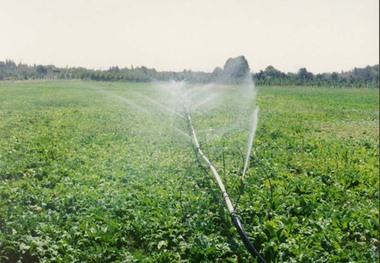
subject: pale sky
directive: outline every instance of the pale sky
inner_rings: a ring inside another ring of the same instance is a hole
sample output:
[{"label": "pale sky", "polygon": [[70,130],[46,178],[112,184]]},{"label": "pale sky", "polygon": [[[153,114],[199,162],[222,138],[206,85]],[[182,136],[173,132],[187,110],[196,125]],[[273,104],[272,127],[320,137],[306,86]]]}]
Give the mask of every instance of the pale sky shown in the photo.
[{"label": "pale sky", "polygon": [[36,64],[53,64],[60,67],[82,67],[98,69],[107,69],[111,66],[127,67],[134,66],[145,66],[159,70],[171,70],[180,71],[187,69],[211,72],[217,66],[222,67],[228,58],[243,55],[247,58],[252,71],[256,72],[271,64],[283,72],[295,72],[303,66],[313,73],[347,70],[379,63],[379,0],[191,0],[24,0],[0,0],[0,60],[11,59],[17,63]]}]

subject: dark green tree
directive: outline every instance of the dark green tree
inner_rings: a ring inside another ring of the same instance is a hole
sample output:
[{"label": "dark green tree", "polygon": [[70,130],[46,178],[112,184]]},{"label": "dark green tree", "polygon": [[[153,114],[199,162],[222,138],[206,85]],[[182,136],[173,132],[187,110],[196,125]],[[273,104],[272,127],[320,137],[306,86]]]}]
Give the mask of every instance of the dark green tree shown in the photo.
[{"label": "dark green tree", "polygon": [[47,68],[42,65],[38,65],[36,69],[37,73],[40,77],[44,77],[42,76],[46,75],[47,71]]},{"label": "dark green tree", "polygon": [[298,72],[298,75],[297,75],[299,79],[305,81],[312,80],[313,78],[313,73],[309,72],[308,72],[306,68],[300,68]]},{"label": "dark green tree", "polygon": [[224,66],[223,73],[224,77],[236,79],[240,79],[246,77],[248,73],[249,75],[250,69],[248,63],[245,57],[243,56],[238,56],[240,57],[233,58],[229,58],[226,62]]}]

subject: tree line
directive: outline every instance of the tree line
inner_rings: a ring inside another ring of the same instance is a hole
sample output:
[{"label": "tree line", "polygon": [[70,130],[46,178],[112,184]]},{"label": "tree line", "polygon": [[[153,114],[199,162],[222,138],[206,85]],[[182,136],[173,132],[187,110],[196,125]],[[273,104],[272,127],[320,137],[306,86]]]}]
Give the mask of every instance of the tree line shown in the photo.
[{"label": "tree line", "polygon": [[335,72],[330,73],[314,74],[305,68],[299,69],[297,73],[288,73],[286,74],[276,69],[272,66],[268,66],[264,71],[262,70],[255,74],[254,78],[257,85],[278,85],[282,86],[284,85],[321,86],[346,87],[354,87],[361,88],[359,87],[379,88],[379,65],[372,66],[367,66],[363,68],[355,68],[349,71],[339,73]]},{"label": "tree line", "polygon": [[106,70],[100,70],[88,69],[81,67],[67,67],[63,68],[52,65],[29,65],[21,63],[16,64],[13,60],[0,61],[0,80],[22,80],[45,79],[60,79],[65,80],[76,79],[100,81],[127,81],[136,82],[167,81],[171,80],[180,81],[186,81],[196,83],[209,83],[211,82],[234,83],[241,81],[242,77],[250,74],[257,85],[274,85],[287,86],[291,85],[314,86],[353,87],[362,87],[379,88],[379,65],[369,66],[362,68],[355,68],[347,72],[314,74],[305,68],[300,68],[297,73],[285,73],[271,66],[266,67],[265,69],[255,73],[250,73],[248,64],[244,56],[234,58],[229,58],[223,68],[217,67],[212,73],[198,71],[184,70],[179,72],[169,71],[159,71],[143,66],[139,67],[121,68],[114,66]]}]

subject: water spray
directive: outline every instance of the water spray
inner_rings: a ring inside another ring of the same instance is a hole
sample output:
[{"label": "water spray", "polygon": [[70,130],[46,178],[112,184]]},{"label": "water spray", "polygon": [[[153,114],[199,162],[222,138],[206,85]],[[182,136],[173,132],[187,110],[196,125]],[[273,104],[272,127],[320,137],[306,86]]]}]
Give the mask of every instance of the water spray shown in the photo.
[{"label": "water spray", "polygon": [[[185,133],[181,130],[173,126],[176,131],[183,136],[190,138],[193,142],[197,153],[205,162],[211,171],[218,185],[232,221],[249,253],[260,262],[266,262],[264,258],[259,253],[250,241],[242,225],[237,213],[224,185],[222,180],[214,166],[202,150],[188,109],[186,105],[197,95],[192,93],[195,90],[188,90],[181,94],[179,94],[177,89],[172,89],[171,92],[173,97],[175,97],[178,102],[177,106],[182,106],[184,110],[184,114],[182,114],[152,98],[143,95],[137,94],[167,113],[179,118],[186,120],[190,131],[190,135]],[[253,110],[252,116],[251,131],[249,137],[247,154],[245,159],[243,159],[244,165],[241,181],[242,185],[246,172],[248,168],[249,160],[256,130],[257,127],[258,107]],[[112,94],[113,97],[118,99],[137,109],[141,110],[145,113],[151,114],[151,112],[140,106],[135,104],[127,98],[114,94]],[[209,96],[202,97],[201,102],[193,106],[193,110],[201,106],[209,103],[217,98],[217,93],[213,93]],[[223,156],[224,168],[225,166],[224,154]]]},{"label": "water spray", "polygon": [[241,181],[243,182],[248,167],[249,161],[250,155],[251,157],[251,152],[255,134],[256,132],[257,127],[258,113],[259,109],[260,108],[256,107],[253,112],[252,117],[252,124],[250,136],[249,135],[248,148],[246,158],[244,164],[244,166]]},{"label": "water spray", "polygon": [[[253,257],[258,258],[259,262],[266,263],[265,259],[263,258],[252,244],[243,228],[243,227],[233,205],[224,185],[216,169],[207,157],[202,150],[195,131],[190,114],[184,102],[183,101],[183,105],[191,136],[195,147],[197,152],[202,158],[205,162],[211,171],[215,178],[222,194],[223,198],[225,202],[230,216],[245,246],[250,253]],[[256,116],[255,120],[257,120],[258,108],[256,108],[254,112],[254,117]],[[254,131],[253,133],[250,137],[250,145],[252,145],[254,135]],[[257,121],[254,121],[253,125],[254,130],[257,124]],[[246,170],[246,166],[244,170],[243,177]],[[248,151],[248,155],[250,155],[250,151]],[[249,157],[247,155],[247,160]]]}]

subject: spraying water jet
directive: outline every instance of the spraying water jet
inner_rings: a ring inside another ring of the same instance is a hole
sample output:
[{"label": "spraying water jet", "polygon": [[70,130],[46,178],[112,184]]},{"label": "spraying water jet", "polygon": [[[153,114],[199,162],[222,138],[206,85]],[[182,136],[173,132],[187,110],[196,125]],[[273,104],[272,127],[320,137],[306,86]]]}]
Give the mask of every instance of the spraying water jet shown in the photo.
[{"label": "spraying water jet", "polygon": [[[225,187],[222,180],[213,164],[212,164],[208,158],[203,152],[195,131],[190,114],[185,104],[183,104],[184,109],[187,119],[189,127],[190,132],[197,152],[202,158],[205,162],[211,171],[217,183],[227,207],[230,216],[244,244],[253,257],[257,257],[260,262],[267,262],[261,256],[254,246],[253,246],[244,230],[242,225],[233,205]],[[256,115],[258,110],[255,110]],[[253,141],[253,135],[252,138]]]},{"label": "spraying water jet", "polygon": [[248,147],[246,156],[241,180],[244,181],[245,175],[248,167],[249,161],[249,159],[251,155],[252,147],[257,127],[258,117],[259,108],[257,107],[256,107],[253,112],[252,117],[251,131],[249,136]]}]

